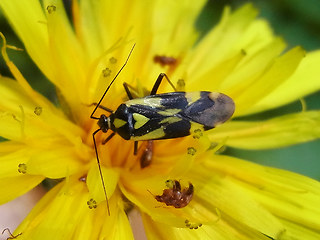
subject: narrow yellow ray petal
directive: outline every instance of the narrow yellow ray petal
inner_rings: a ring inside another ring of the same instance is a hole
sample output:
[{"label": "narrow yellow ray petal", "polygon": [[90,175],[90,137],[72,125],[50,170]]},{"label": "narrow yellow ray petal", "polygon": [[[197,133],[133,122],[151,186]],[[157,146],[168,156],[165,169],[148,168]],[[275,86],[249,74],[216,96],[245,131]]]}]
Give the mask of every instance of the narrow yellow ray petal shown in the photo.
[{"label": "narrow yellow ray petal", "polygon": [[52,64],[49,52],[48,37],[46,23],[46,18],[43,12],[40,1],[36,0],[0,0],[0,7],[24,44],[26,48],[28,53],[45,75],[50,79],[54,74],[52,67]]},{"label": "narrow yellow ray petal", "polygon": [[90,209],[84,212],[74,231],[73,239],[120,239],[118,240],[127,239],[133,239],[132,231],[129,223],[128,218],[124,210],[123,202],[120,195],[120,191],[116,191],[116,192],[110,200],[109,204],[112,211],[109,216],[106,211],[106,202],[100,204],[95,208]]},{"label": "narrow yellow ray petal", "polygon": [[310,229],[306,228],[303,226],[299,224],[294,223],[289,220],[284,220],[282,219],[283,224],[287,227],[285,228],[288,229],[287,234],[283,234],[285,235],[281,236],[281,239],[285,240],[298,239],[319,240],[320,239],[320,235],[319,231],[313,231]]},{"label": "narrow yellow ray petal", "polygon": [[189,240],[198,239],[211,239],[220,240],[233,239],[244,240],[255,239],[266,240],[271,239],[260,233],[258,233],[252,230],[251,232],[241,231],[241,229],[237,229],[222,220],[217,221],[214,225],[203,225],[195,229],[181,228],[177,228],[161,223],[153,221],[148,215],[142,214],[143,221],[148,239],[165,240],[169,238],[174,240],[185,239],[191,239]]},{"label": "narrow yellow ray petal", "polygon": [[258,112],[281,106],[296,100],[302,97],[319,90],[320,88],[320,82],[318,78],[320,74],[319,62],[320,60],[320,51],[316,51],[308,53],[304,59],[303,59],[297,69],[292,76],[291,76],[284,82],[268,95],[264,98],[256,103],[252,108],[248,109],[247,114]]},{"label": "narrow yellow ray petal", "polygon": [[235,102],[237,107],[234,116],[244,115],[242,114],[252,106],[258,101],[265,96],[266,96],[280,85],[281,83],[286,81],[294,72],[305,55],[305,51],[300,47],[296,47],[283,55],[274,60],[274,61],[266,70],[263,74],[255,79],[250,79],[253,81],[244,89],[233,89],[237,92],[232,92],[232,89],[229,93]]},{"label": "narrow yellow ray petal", "polygon": [[197,190],[195,187],[195,194],[203,204],[207,208],[212,211],[218,210],[221,214],[221,219],[228,222],[236,228],[238,228],[237,225],[241,223],[242,227],[254,230],[272,237],[276,236],[285,229],[278,219],[262,206],[243,189],[242,186],[233,181],[232,179],[221,174],[216,174],[212,175],[213,169],[210,165],[211,161],[215,161],[215,159],[206,159],[204,167],[199,166],[190,173],[193,180],[190,180],[197,186]]},{"label": "narrow yellow ray petal", "polygon": [[46,99],[37,92],[33,90],[27,81],[19,70],[15,65],[9,58],[7,53],[6,40],[4,35],[0,32],[0,37],[1,37],[3,41],[3,45],[1,49],[1,53],[4,59],[6,64],[15,78],[24,90],[28,96],[40,105],[45,106],[52,106],[52,104]]},{"label": "narrow yellow ray petal", "polygon": [[285,48],[285,42],[280,38],[275,38],[266,45],[259,49],[254,52],[247,52],[246,48],[241,50],[246,55],[243,59],[234,70],[235,71],[230,72],[227,78],[221,84],[219,91],[227,93],[236,96],[241,95],[245,91],[260,77],[274,64],[275,58],[277,58]]},{"label": "narrow yellow ray petal", "polygon": [[210,133],[209,138],[215,142],[220,142],[226,139],[226,145],[239,148],[250,149],[265,149],[289,146],[289,145],[301,143],[313,140],[320,137],[320,111],[305,111],[307,112],[294,113],[264,121],[232,121],[218,127]]},{"label": "narrow yellow ray petal", "polygon": [[83,215],[90,210],[86,204],[88,192],[87,192],[85,184],[74,178],[69,180],[70,182],[65,181],[57,185],[44,196],[25,219],[15,232],[22,233],[21,238],[38,240],[43,239],[43,235],[47,239],[71,239],[78,222],[80,222]]},{"label": "narrow yellow ray petal", "polygon": [[24,194],[36,186],[44,180],[43,176],[21,175],[21,176],[0,178],[0,185],[1,191],[0,200],[0,204],[3,204],[12,200]]},{"label": "narrow yellow ray petal", "polygon": [[60,148],[56,147],[55,149],[49,150],[39,150],[25,163],[27,167],[27,173],[34,175],[43,175],[49,178],[63,178],[85,170],[86,168],[81,160],[77,155],[72,147],[65,148],[61,146]]},{"label": "narrow yellow ray petal", "polygon": [[[81,96],[86,96],[87,92],[84,85],[88,62],[85,59],[84,51],[75,35],[66,15],[62,1],[58,0],[46,0],[43,5],[47,7],[47,23],[49,39],[50,53],[53,63],[53,67],[55,70],[55,74],[51,81],[54,82],[61,92],[71,111],[76,120],[80,122],[82,121],[80,112],[82,107],[78,102],[84,102]],[[49,10],[51,6],[54,10]]]},{"label": "narrow yellow ray petal", "polygon": [[205,166],[214,171],[218,171],[229,176],[233,179],[234,183],[242,187],[245,192],[251,196],[271,213],[278,217],[299,225],[316,232],[320,230],[320,225],[318,219],[320,213],[318,207],[320,203],[320,184],[319,182],[304,176],[284,170],[267,167],[231,157],[223,156],[215,156],[214,161],[206,161]]},{"label": "narrow yellow ray petal", "polygon": [[[90,194],[91,198],[92,198],[98,203],[99,203],[106,200],[105,197],[101,178],[96,161],[94,161],[88,173],[87,180],[87,184]],[[102,175],[103,173],[103,178],[108,198],[111,198],[115,190],[118,183],[119,173],[113,169],[111,168],[106,168],[102,166],[101,165]]]}]

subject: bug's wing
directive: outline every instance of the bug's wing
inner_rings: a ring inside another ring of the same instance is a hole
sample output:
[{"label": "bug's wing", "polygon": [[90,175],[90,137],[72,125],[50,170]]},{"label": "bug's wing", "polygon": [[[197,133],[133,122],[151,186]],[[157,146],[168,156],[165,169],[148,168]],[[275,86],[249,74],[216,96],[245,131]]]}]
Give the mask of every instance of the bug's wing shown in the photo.
[{"label": "bug's wing", "polygon": [[157,108],[144,105],[131,105],[129,109],[132,113],[133,118],[130,130],[131,140],[135,140],[137,141],[141,140],[164,139],[181,137],[185,136],[190,135],[190,130],[191,124],[190,120],[183,117],[175,113],[182,110],[180,109],[166,109],[162,107]]},{"label": "bug's wing", "polygon": [[225,94],[214,92],[207,92],[203,91],[201,92],[194,92],[186,93],[186,97],[188,101],[188,106],[184,110],[179,113],[182,117],[190,120],[191,121],[199,123],[203,125],[208,129],[212,128],[227,121],[233,114],[235,109],[235,105],[233,100]]}]

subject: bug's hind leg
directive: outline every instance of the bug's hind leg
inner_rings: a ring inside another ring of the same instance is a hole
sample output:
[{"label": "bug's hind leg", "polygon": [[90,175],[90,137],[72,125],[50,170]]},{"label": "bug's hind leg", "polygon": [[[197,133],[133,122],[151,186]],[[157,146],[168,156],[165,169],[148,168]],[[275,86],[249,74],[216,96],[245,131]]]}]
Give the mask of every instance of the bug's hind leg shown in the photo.
[{"label": "bug's hind leg", "polygon": [[92,106],[96,106],[98,105],[98,109],[99,108],[111,113],[113,113],[113,110],[110,109],[102,105],[99,105],[97,104],[99,103],[95,103],[95,102],[86,106],[88,106],[88,107]]},{"label": "bug's hind leg", "polygon": [[131,87],[128,83],[124,82],[123,85],[124,88],[126,92],[128,97],[130,100],[133,99],[132,93],[130,91],[129,87]]},{"label": "bug's hind leg", "polygon": [[134,144],[134,155],[137,155],[138,149],[138,141],[135,141]]},{"label": "bug's hind leg", "polygon": [[166,78],[168,82],[174,90],[175,92],[176,90],[176,88],[175,87],[168,77],[165,73],[160,73],[150,93],[150,95],[155,95],[157,93],[157,89],[158,90],[161,83],[164,77]]}]

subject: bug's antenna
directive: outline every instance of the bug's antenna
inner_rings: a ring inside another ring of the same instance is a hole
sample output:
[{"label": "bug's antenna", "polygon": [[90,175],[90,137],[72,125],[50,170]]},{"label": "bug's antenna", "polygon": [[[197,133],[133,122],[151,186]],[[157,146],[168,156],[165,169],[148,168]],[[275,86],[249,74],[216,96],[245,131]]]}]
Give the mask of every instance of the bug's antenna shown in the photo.
[{"label": "bug's antenna", "polygon": [[110,211],[108,199],[106,191],[104,179],[102,173],[100,162],[98,154],[96,142],[95,137],[96,133],[97,133],[101,130],[100,128],[98,129],[92,134],[93,138],[94,145],[97,161],[100,175],[101,179],[104,192],[107,204],[108,215],[110,216]]},{"label": "bug's antenna", "polygon": [[[105,197],[106,198],[108,214],[110,217],[110,209],[107,194],[106,190],[105,183],[102,173],[100,161],[98,154],[97,146],[95,136],[98,132],[102,130],[101,128],[100,128],[95,131],[92,133],[93,140],[96,156],[98,167],[101,179]],[[91,119],[95,119],[97,120],[101,119],[99,117],[95,117],[93,116],[98,107],[100,107],[100,105],[106,94],[115,80],[126,65],[132,53],[135,46],[135,44],[134,44],[125,62],[118,72],[117,73],[103,94],[101,98],[97,104],[93,104],[96,106],[90,116]],[[111,134],[112,137],[115,134]],[[110,139],[110,135],[109,138],[107,139]]]},{"label": "bug's antenna", "polygon": [[96,117],[93,116],[95,112],[104,98],[109,89],[115,80],[126,65],[131,55],[136,44],[134,44],[124,64],[123,65],[117,73],[103,94],[101,98],[95,107],[91,115],[90,114],[90,118],[94,119],[98,119],[100,118]]}]

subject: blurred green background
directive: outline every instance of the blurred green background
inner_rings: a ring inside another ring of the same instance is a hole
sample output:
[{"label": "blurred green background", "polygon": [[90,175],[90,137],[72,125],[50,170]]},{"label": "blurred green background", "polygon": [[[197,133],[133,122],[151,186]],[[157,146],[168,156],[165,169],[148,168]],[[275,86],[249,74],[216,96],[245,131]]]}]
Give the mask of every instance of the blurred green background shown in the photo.
[{"label": "blurred green background", "polygon": [[[254,1],[234,0],[209,0],[197,22],[197,28],[204,34],[219,20],[222,10],[225,5],[229,5],[234,9],[248,2],[252,2],[260,11],[260,17],[268,19],[276,34],[282,36],[288,43],[289,47],[300,45],[309,52],[320,48],[320,0],[314,0],[303,1],[299,0],[258,0]],[[260,151],[248,151],[232,148],[228,148],[226,153],[232,155],[265,165],[286,169],[307,175],[320,181],[320,139],[309,143],[301,144],[286,148]],[[10,51],[10,57],[30,82],[32,86],[53,101],[56,101],[54,91],[54,87],[44,77],[25,52]],[[260,118],[267,118],[281,114],[301,111],[301,102],[296,102],[286,106],[254,116],[255,119]],[[0,31],[4,33],[9,44],[23,48],[23,44],[19,41],[0,12]],[[307,109],[320,109],[320,91],[305,98],[307,105]],[[11,76],[1,57],[0,60],[0,74],[6,76]]]}]

